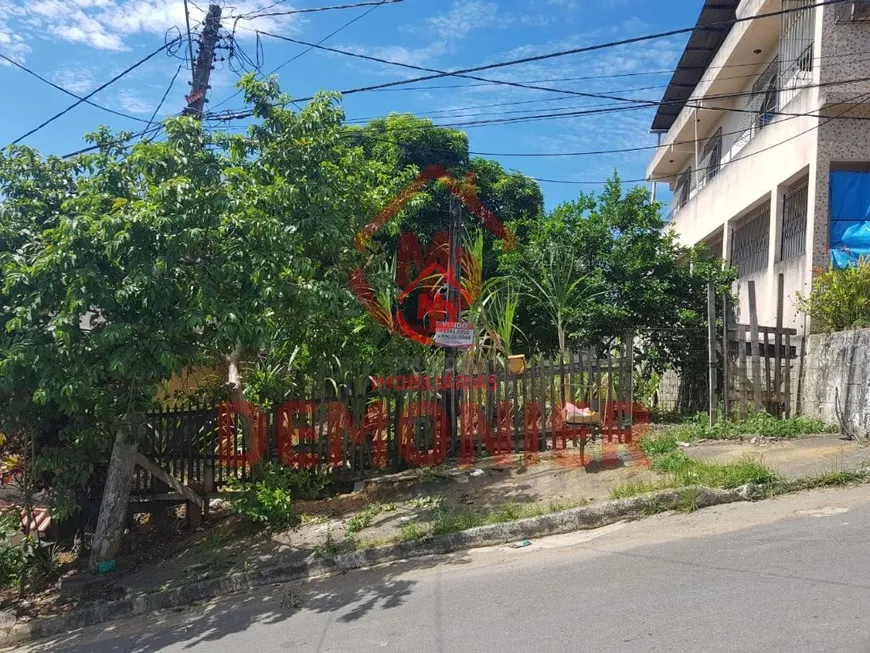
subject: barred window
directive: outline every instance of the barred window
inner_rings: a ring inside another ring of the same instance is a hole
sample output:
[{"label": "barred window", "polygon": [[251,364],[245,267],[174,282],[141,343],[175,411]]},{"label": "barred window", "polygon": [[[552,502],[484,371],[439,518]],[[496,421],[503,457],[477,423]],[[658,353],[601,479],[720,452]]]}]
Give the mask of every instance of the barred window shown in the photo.
[{"label": "barred window", "polygon": [[753,211],[737,225],[733,232],[731,242],[731,263],[738,268],[741,277],[763,270],[768,266],[768,260],[770,209],[769,202],[765,202],[763,205]]},{"label": "barred window", "polygon": [[783,198],[782,233],[780,255],[781,261],[805,254],[805,248],[808,208],[808,180],[803,180],[790,188]]},{"label": "barred window", "polygon": [[674,201],[676,210],[678,210],[684,206],[689,200],[692,183],[692,171],[691,166],[678,177],[674,193]]},{"label": "barred window", "polygon": [[722,152],[722,128],[720,127],[712,137],[706,142],[702,155],[702,162],[703,180],[706,182],[714,178],[718,173],[721,166]]}]

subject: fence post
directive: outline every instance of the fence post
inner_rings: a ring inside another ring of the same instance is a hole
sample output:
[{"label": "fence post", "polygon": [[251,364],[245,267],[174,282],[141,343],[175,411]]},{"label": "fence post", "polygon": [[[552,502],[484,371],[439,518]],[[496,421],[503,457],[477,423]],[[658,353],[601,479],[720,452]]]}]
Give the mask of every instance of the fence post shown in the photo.
[{"label": "fence post", "polygon": [[754,280],[748,280],[748,294],[750,318],[750,331],[752,362],[753,390],[755,410],[762,411],[761,386],[761,369],[759,347],[759,334],[755,284]]},{"label": "fence post", "polygon": [[727,421],[729,416],[730,406],[730,392],[731,388],[730,369],[729,342],[729,326],[728,297],[727,293],[723,295],[723,336],[722,345],[723,367],[723,391],[724,407],[723,420]]},{"label": "fence post", "polygon": [[717,378],[716,330],[716,301],[715,286],[713,282],[708,282],[707,295],[708,339],[708,360],[709,364],[708,377],[708,401],[710,425],[714,425],[716,421],[717,411],[717,390],[716,386]]},{"label": "fence post", "polygon": [[774,392],[777,399],[778,416],[782,417],[784,408],[783,404],[782,369],[783,360],[781,351],[783,343],[782,332],[783,327],[784,301],[784,273],[778,275],[777,299],[776,332],[774,340],[775,352],[774,387]]}]

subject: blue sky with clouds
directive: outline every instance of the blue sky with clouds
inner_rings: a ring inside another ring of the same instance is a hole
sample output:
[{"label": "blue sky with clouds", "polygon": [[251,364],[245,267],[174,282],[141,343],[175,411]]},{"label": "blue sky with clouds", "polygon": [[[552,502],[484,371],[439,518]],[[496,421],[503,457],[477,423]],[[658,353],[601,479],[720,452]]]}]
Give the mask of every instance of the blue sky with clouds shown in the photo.
[{"label": "blue sky with clouds", "polygon": [[[326,45],[420,66],[454,69],[691,26],[697,18],[703,0],[408,0],[380,7],[327,41]],[[76,94],[89,92],[161,45],[168,31],[184,27],[183,0],[0,0],[0,51]],[[454,124],[614,105],[613,101],[562,95],[449,78],[346,97],[345,106],[349,121],[400,111],[426,115],[438,123]],[[481,73],[508,81],[548,80],[546,86],[592,93],[611,93],[639,99],[660,99],[687,37],[681,36]],[[466,128],[473,152],[545,154],[649,146],[656,142],[649,132],[653,109]],[[416,72],[313,50],[279,71],[282,88],[299,98],[321,89],[344,89],[417,76]],[[6,99],[0,105],[0,141],[8,143],[75,100],[4,63],[0,68]],[[649,152],[560,158],[497,156],[504,166],[538,178],[591,182],[605,180],[615,167],[625,179],[642,179]],[[96,102],[148,121],[181,61],[162,53],[92,98]],[[253,28],[315,42],[369,9],[360,8],[293,16],[273,16],[237,22],[241,48],[254,58],[257,49]],[[45,153],[66,154],[83,146],[81,135],[101,124],[134,131],[144,124],[83,104],[24,141]],[[224,62],[219,62],[212,78],[210,109],[242,108],[238,97],[229,100],[237,74]],[[300,46],[262,36],[263,71],[271,70],[305,49]],[[183,108],[191,72],[183,68],[160,113],[167,116]],[[223,26],[231,28],[234,17],[253,13],[274,0],[234,0],[225,4]],[[548,207],[576,196],[579,190],[594,190],[596,186],[542,183]],[[286,0],[269,11],[327,6],[355,0]],[[189,4],[194,25],[202,18],[205,2]]]}]

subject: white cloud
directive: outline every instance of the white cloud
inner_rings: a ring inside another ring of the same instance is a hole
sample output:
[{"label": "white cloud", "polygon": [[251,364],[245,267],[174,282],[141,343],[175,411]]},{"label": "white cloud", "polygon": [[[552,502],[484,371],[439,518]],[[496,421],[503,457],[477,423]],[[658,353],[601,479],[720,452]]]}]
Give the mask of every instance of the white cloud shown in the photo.
[{"label": "white cloud", "polygon": [[428,19],[427,23],[437,36],[444,39],[464,39],[472,30],[497,26],[501,20],[499,16],[498,7],[495,3],[481,0],[468,0],[464,2],[455,1],[448,12]]},{"label": "white cloud", "polygon": [[97,85],[95,77],[91,71],[85,68],[69,68],[58,70],[51,75],[51,80],[60,86],[74,93],[81,94],[91,90]]},{"label": "white cloud", "polygon": [[[0,45],[11,55],[21,58],[30,50],[27,42],[37,38],[49,38],[88,46],[98,50],[115,51],[130,50],[127,38],[141,34],[163,36],[166,31],[174,27],[183,29],[185,24],[184,0],[0,0]],[[240,39],[253,39],[253,28],[271,31],[294,31],[301,21],[295,16],[271,16],[256,18],[234,18],[255,14],[270,3],[265,0],[243,0],[223,9],[222,20],[224,27],[235,24],[239,28],[235,36]],[[204,13],[189,2],[191,25],[195,30],[204,18]],[[279,8],[284,11],[292,10],[292,6],[286,3]]]},{"label": "white cloud", "polygon": [[148,114],[153,112],[154,108],[151,104],[131,93],[125,92],[120,95],[118,99],[118,103],[125,111],[136,114]]}]

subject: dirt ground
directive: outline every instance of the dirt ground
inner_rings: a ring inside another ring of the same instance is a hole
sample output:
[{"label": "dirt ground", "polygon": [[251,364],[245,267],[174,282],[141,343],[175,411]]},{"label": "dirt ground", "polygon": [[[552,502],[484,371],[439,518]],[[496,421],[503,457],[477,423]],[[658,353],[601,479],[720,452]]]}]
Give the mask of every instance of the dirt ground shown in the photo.
[{"label": "dirt ground", "polygon": [[[517,516],[549,512],[608,498],[612,489],[627,481],[652,482],[659,477],[620,446],[618,458],[608,465],[602,465],[600,445],[588,448],[581,466],[579,452],[570,450],[561,459],[547,453],[531,463],[519,455],[502,461],[486,460],[467,467],[449,466],[413,470],[358,483],[353,493],[317,501],[294,501],[294,510],[301,522],[293,529],[268,534],[230,514],[220,501],[214,503],[210,519],[194,531],[185,530],[182,519],[146,520],[125,538],[127,549],[119,558],[117,572],[97,579],[81,574],[16,607],[18,612],[49,614],[91,601],[158,591],[230,573],[339,553],[353,548],[375,546],[408,537],[408,530],[426,533],[438,513],[485,515],[499,510],[514,510]],[[781,475],[792,477],[844,469],[855,469],[870,463],[870,446],[827,435],[784,441],[756,440],[694,443],[684,449],[689,456],[721,463],[747,456],[758,458]],[[85,579],[85,590],[71,591]]]}]

